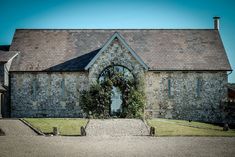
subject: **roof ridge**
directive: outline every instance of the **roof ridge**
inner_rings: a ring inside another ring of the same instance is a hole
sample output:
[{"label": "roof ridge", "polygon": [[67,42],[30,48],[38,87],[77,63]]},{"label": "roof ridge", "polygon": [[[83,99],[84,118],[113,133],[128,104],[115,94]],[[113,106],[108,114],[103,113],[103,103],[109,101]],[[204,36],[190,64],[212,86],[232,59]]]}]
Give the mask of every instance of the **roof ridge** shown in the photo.
[{"label": "roof ridge", "polygon": [[16,28],[16,30],[108,30],[106,31],[111,30],[115,30],[113,31],[118,30],[214,30],[216,29],[210,28],[102,28],[98,29],[86,28],[82,29],[84,28]]}]

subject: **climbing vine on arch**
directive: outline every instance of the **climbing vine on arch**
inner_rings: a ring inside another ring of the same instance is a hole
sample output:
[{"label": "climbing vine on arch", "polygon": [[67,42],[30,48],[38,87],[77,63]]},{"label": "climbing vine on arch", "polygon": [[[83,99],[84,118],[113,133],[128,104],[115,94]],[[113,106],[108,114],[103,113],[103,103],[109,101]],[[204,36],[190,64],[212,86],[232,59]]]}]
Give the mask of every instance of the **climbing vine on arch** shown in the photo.
[{"label": "climbing vine on arch", "polygon": [[[124,118],[139,118],[143,116],[144,106],[145,102],[145,98],[143,88],[143,86],[141,82],[142,80],[140,78],[128,77],[132,79],[127,79],[122,72],[118,71],[120,72],[109,72],[105,73],[110,77],[105,77],[101,79],[98,80],[97,82],[90,86],[90,89],[86,91],[82,91],[80,95],[80,105],[85,114],[91,116],[95,118],[109,118],[110,116],[110,109],[112,90],[113,86],[118,87],[122,93],[122,111],[119,117]],[[101,74],[100,78],[102,75],[102,72]],[[114,67],[109,67],[112,68]]]}]

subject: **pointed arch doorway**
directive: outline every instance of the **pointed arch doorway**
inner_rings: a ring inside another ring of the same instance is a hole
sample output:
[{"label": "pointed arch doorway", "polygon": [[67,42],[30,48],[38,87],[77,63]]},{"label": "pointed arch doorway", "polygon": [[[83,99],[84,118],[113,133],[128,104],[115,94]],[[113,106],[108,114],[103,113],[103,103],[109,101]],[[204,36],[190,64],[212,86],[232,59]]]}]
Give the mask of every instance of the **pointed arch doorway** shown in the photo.
[{"label": "pointed arch doorway", "polygon": [[123,101],[124,95],[123,97],[123,92],[119,86],[119,85],[118,81],[120,81],[121,80],[116,80],[115,79],[116,76],[118,76],[122,78],[124,80],[133,81],[134,79],[134,77],[128,68],[125,67],[120,65],[113,65],[107,67],[100,73],[98,81],[101,83],[108,80],[115,80],[112,86],[111,97],[110,99],[111,101],[109,109],[111,118],[112,117],[120,117],[121,113],[122,115],[123,107]]}]

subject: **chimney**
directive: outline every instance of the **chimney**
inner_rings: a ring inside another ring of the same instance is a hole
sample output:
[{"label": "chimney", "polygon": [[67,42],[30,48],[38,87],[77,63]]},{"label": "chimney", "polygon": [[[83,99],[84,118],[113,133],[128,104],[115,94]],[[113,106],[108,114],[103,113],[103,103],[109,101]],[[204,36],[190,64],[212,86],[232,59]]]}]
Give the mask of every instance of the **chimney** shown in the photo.
[{"label": "chimney", "polygon": [[219,21],[220,17],[216,16],[214,18],[213,16],[214,22],[214,29],[219,30]]}]

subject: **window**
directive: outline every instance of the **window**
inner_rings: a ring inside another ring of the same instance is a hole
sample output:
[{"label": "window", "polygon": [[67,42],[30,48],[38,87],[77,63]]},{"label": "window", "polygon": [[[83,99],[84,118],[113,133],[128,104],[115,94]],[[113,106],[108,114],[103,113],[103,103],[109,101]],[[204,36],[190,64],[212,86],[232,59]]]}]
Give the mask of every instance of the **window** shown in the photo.
[{"label": "window", "polygon": [[101,73],[99,77],[99,82],[101,82],[107,79],[109,79],[116,75],[120,75],[124,77],[123,78],[127,80],[132,81],[134,78],[132,74],[129,69],[126,68],[122,66],[118,65],[113,65],[115,66],[110,66],[104,69]]},{"label": "window", "polygon": [[35,100],[36,100],[36,96],[37,92],[36,89],[37,91],[37,80],[35,77],[32,81],[32,99]]},{"label": "window", "polygon": [[168,96],[171,97],[173,96],[172,85],[172,79],[170,78],[168,78]]},{"label": "window", "polygon": [[61,98],[64,99],[65,97],[65,81],[64,77],[61,81]]},{"label": "window", "polygon": [[201,93],[202,80],[199,78],[197,78],[196,83],[196,97],[200,97]]}]

